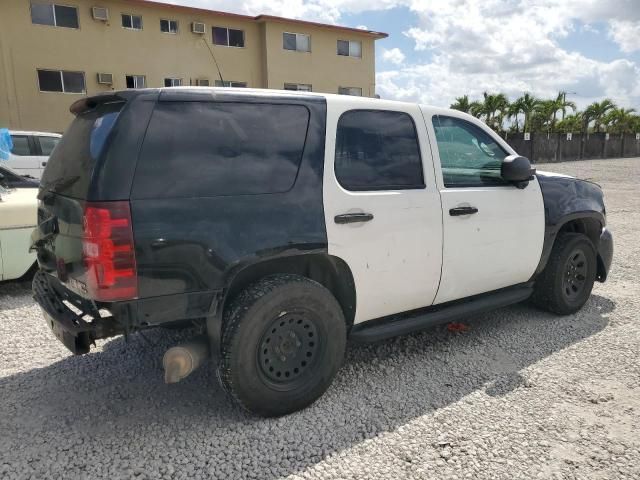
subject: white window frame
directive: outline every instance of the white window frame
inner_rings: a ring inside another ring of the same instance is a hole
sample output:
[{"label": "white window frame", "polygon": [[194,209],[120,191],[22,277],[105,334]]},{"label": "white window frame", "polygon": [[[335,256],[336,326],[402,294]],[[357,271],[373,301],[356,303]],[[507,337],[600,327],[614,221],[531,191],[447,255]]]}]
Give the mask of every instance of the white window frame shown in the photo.
[{"label": "white window frame", "polygon": [[[214,86],[219,87],[229,88],[233,87],[238,88],[247,88],[249,83],[241,81],[226,80],[223,82],[219,80],[215,80],[214,85]],[[221,86],[220,83],[224,83]]]},{"label": "white window frame", "polygon": [[[122,28],[128,30],[139,31],[143,30],[143,19],[142,15],[127,13],[121,12],[121,24]],[[128,27],[122,26],[122,16],[129,16],[131,19],[131,27]],[[140,28],[134,28],[133,25],[133,17],[139,17],[140,19]]]},{"label": "white window frame", "polygon": [[[362,42],[360,41],[342,39],[338,39],[336,45],[336,51],[338,55],[339,56],[344,57],[348,57],[360,59],[362,58]],[[342,55],[338,53],[338,42],[341,42],[340,41],[349,43],[348,44],[348,55]],[[358,43],[360,46],[360,54],[359,56],[351,54],[351,45],[354,43]]]},{"label": "white window frame", "polygon": [[[75,5],[70,5],[59,3],[54,2],[38,1],[31,1],[29,5],[30,5],[30,16],[31,14],[31,6],[35,4],[38,5],[48,5],[51,7],[53,16],[54,24],[52,25],[35,23],[34,24],[32,20],[32,25],[38,25],[40,26],[60,28],[80,29],[80,23],[79,8]],[[63,7],[74,8],[76,11],[76,15],[78,27],[66,27],[57,25],[57,19],[55,10],[55,6],[59,6]]]},{"label": "white window frame", "polygon": [[[207,87],[211,86],[210,81],[208,78],[196,78],[195,83],[196,81],[196,86]],[[205,85],[201,85],[200,82],[207,82],[207,84]]]},{"label": "white window frame", "polygon": [[[183,78],[177,77],[165,77],[163,83],[163,86],[167,87],[164,84],[168,80],[172,81],[170,87],[176,87],[183,86]],[[180,83],[176,84],[175,83],[176,81]]]},{"label": "white window frame", "polygon": [[[168,22],[169,26],[169,31],[165,32],[160,29],[161,33],[176,35],[179,33],[179,24],[178,20],[164,18],[160,18],[160,27],[163,20],[164,21]],[[176,27],[175,31],[171,31],[171,22],[174,22]]]},{"label": "white window frame", "polygon": [[[295,91],[312,92],[312,84],[307,84],[295,83],[285,82],[284,85],[284,89],[290,91]],[[287,86],[297,87],[295,88],[287,88]],[[299,87],[304,87],[302,88]]]},{"label": "white window frame", "polygon": [[[302,33],[284,31],[283,34],[283,50],[287,51],[303,53],[311,53],[312,49],[311,42],[311,35]],[[296,49],[294,50],[284,48],[284,35],[287,34],[296,35]],[[298,47],[298,37],[300,36],[304,36],[308,37],[308,41],[309,49],[307,50],[299,50]]]},{"label": "white window frame", "polygon": [[[146,88],[146,75],[132,74],[125,74],[125,85],[126,83],[126,77],[133,77],[134,82],[134,86],[133,89],[144,88]],[[138,87],[138,82],[137,80],[142,77],[144,85],[140,87],[139,85]]]},{"label": "white window frame", "polygon": [[[234,28],[214,25],[212,25],[212,45],[229,48],[246,48],[246,31],[238,28]],[[229,31],[234,30],[242,32],[243,38],[243,46],[235,46],[230,45],[230,38]],[[226,30],[226,44],[221,44],[213,43],[214,38],[215,40],[214,30],[215,28],[224,29]]]},{"label": "white window frame", "polygon": [[[346,86],[348,87],[340,86],[338,90],[338,94],[343,95],[358,96],[362,97],[363,95],[363,91],[362,87],[352,87]],[[345,93],[340,91],[343,90],[348,90],[346,89],[350,90],[354,89],[358,89],[360,92],[360,94],[358,95],[354,95],[350,93]]]},{"label": "white window frame", "polygon": [[[61,93],[71,95],[86,95],[87,91],[86,76],[84,71],[60,70],[56,69],[40,68],[36,68],[36,77],[38,85],[38,89],[40,93],[50,94],[49,93],[57,94]],[[60,76],[62,88],[62,91],[48,91],[42,90],[40,86],[38,73],[39,71],[58,72]],[[78,73],[82,74],[83,80],[84,88],[82,92],[69,92],[65,91],[64,79],[63,72],[72,73]]]}]

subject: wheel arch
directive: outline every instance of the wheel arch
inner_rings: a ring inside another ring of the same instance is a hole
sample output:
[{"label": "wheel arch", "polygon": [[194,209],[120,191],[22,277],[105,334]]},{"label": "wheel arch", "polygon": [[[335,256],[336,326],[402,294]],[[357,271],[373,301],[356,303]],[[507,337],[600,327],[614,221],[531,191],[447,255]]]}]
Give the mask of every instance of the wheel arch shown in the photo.
[{"label": "wheel arch", "polygon": [[348,329],[353,325],[356,308],[356,294],[354,278],[350,268],[344,260],[338,257],[321,253],[309,253],[268,259],[252,263],[235,272],[229,281],[222,303],[222,312],[226,308],[231,300],[241,291],[249,285],[266,276],[277,274],[293,274],[302,276],[318,282],[330,291],[335,297],[342,309]]}]

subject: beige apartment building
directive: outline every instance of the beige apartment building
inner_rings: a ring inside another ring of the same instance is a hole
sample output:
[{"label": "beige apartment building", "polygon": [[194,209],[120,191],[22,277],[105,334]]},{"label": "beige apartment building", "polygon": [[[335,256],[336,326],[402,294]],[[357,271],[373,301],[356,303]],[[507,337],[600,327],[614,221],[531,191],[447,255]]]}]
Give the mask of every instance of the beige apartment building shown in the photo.
[{"label": "beige apartment building", "polygon": [[255,17],[140,0],[0,0],[0,128],[62,132],[72,119],[68,106],[81,96],[119,89],[187,85],[207,85],[300,90],[370,96],[375,96],[375,40],[387,37],[383,33],[263,15]]}]

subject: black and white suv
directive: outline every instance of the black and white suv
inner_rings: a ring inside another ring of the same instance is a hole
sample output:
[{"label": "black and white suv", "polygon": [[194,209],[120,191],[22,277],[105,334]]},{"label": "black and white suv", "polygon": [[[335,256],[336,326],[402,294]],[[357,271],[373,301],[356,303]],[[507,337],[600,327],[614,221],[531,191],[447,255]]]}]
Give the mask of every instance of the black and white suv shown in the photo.
[{"label": "black and white suv", "polygon": [[605,227],[604,195],[597,185],[565,176],[538,172],[479,120],[460,112],[413,104],[345,96],[247,89],[173,88],[116,92],[80,100],[71,107],[76,117],[50,158],[40,186],[39,225],[32,237],[40,268],[34,280],[34,294],[56,336],[75,354],[86,353],[95,340],[160,326],[199,327],[206,341],[184,345],[164,357],[168,381],[177,381],[209,356],[224,387],[244,408],[261,415],[282,415],[308,406],[327,389],[342,362],[347,341],[376,341],[528,299],[557,314],[571,314],[585,305],[595,280],[605,281],[613,257],[612,237]]}]

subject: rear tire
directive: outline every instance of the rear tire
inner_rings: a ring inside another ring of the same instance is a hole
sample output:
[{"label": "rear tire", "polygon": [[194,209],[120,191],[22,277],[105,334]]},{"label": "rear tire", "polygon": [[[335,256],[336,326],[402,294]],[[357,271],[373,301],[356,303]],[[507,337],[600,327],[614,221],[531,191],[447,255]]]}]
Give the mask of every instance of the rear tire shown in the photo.
[{"label": "rear tire", "polygon": [[532,300],[535,305],[542,309],[562,315],[572,314],[581,309],[590,296],[596,276],[597,267],[596,252],[592,242],[585,235],[577,233],[566,233],[560,235],[556,240],[546,267],[536,280]]},{"label": "rear tire", "polygon": [[221,344],[221,358],[219,364],[219,378],[224,389],[231,394],[238,403],[250,412],[267,417],[284,415],[301,409],[311,404],[326,391],[342,363],[346,346],[346,325],[342,310],[333,295],[321,285],[304,277],[286,274],[266,277],[242,291],[225,311]]}]

